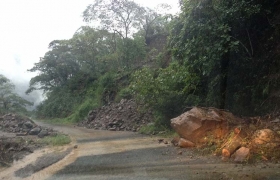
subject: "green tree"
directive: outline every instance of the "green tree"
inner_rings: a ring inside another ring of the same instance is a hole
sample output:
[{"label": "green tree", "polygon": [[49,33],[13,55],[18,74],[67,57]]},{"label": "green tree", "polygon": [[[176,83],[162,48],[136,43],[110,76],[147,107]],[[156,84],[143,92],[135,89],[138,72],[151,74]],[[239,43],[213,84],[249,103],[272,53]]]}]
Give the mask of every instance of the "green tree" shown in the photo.
[{"label": "green tree", "polygon": [[152,41],[153,37],[159,34],[167,34],[168,32],[167,28],[166,30],[167,24],[172,18],[172,15],[167,13],[166,13],[170,8],[171,7],[167,4],[159,4],[157,9],[155,10],[148,7],[142,7],[143,11],[142,9],[143,12],[140,19],[141,28],[143,31],[145,39],[146,44],[148,45]]},{"label": "green tree", "polygon": [[35,63],[34,67],[27,71],[34,72],[38,71],[41,73],[30,80],[30,88],[25,92],[30,94],[33,90],[40,89],[46,92],[51,90],[56,87],[63,85],[76,74],[79,70],[79,64],[76,58],[71,51],[71,46],[68,40],[53,40],[49,45],[49,51],[45,55],[38,63]]},{"label": "green tree", "polygon": [[249,49],[252,49],[248,45],[247,36],[245,39],[241,34],[246,29],[246,25],[256,14],[260,13],[260,5],[256,2],[251,0],[245,1],[234,1],[236,0],[226,1],[199,0],[201,1],[185,1],[181,2],[183,12],[180,16],[178,23],[173,30],[170,45],[175,58],[185,65],[191,67],[192,71],[201,77],[201,84],[206,89],[208,105],[213,105],[222,108],[226,108],[226,103],[228,88],[229,67],[232,62],[234,56],[240,59],[250,59],[252,55]]},{"label": "green tree", "polygon": [[129,0],[95,0],[93,4],[89,5],[83,13],[84,20],[88,22],[92,22],[93,21],[98,22],[102,25],[101,29],[105,29],[114,32],[118,33],[122,38],[128,38],[128,36],[134,34],[131,32],[135,31],[131,28],[136,28],[136,30],[139,26],[139,21],[141,16],[142,10],[140,6],[134,2]]},{"label": "green tree", "polygon": [[87,26],[83,26],[75,33],[73,37],[69,40],[71,45],[71,51],[76,57],[81,67],[81,70],[85,72],[99,74],[97,73],[102,73],[117,65],[112,62],[108,63],[107,61],[114,60],[110,56],[116,52],[116,42],[119,37],[116,37],[114,34],[110,33],[106,30],[96,30],[92,28]]},{"label": "green tree", "polygon": [[4,76],[0,74],[0,112],[19,112],[25,112],[26,110],[26,106],[30,106],[34,104],[22,98],[17,94],[14,91],[15,86],[11,83],[9,79],[8,79]]}]

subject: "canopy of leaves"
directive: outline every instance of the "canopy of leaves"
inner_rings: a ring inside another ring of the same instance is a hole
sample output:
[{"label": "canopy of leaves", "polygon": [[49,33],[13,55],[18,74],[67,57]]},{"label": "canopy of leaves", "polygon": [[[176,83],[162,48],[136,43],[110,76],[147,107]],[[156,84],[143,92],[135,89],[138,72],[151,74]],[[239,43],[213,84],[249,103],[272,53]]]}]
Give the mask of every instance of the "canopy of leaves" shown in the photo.
[{"label": "canopy of leaves", "polygon": [[141,7],[133,1],[127,0],[95,0],[93,4],[89,5],[86,9],[83,14],[84,18],[84,20],[89,22],[92,21],[99,21],[102,26],[102,29],[104,29],[117,32],[122,38],[126,38],[129,36],[127,35],[132,35],[133,29],[132,31],[132,27],[136,28],[139,27],[139,22],[141,18],[141,15],[143,12]]},{"label": "canopy of leaves", "polygon": [[275,62],[275,58],[269,58],[263,54],[268,54],[267,50],[273,50],[271,43],[279,39],[279,25],[270,22],[279,16],[279,12],[277,8],[280,4],[276,1],[259,1],[247,0],[239,1],[235,0],[225,1],[202,0],[196,1],[193,0],[189,1],[181,1],[182,14],[174,22],[174,27],[171,33],[170,40],[170,48],[173,55],[181,64],[187,67],[200,78],[200,86],[203,90],[204,104],[233,110],[240,112],[240,109],[246,109],[247,112],[251,112],[268,97],[262,93],[268,86],[268,79],[264,79],[268,74],[270,68],[274,66]]},{"label": "canopy of leaves", "polygon": [[[146,55],[145,39],[138,35],[132,39],[129,38],[123,39],[118,35],[104,30],[98,30],[88,27],[81,27],[70,40],[58,40],[52,41],[49,45],[49,51],[29,71],[34,72],[39,72],[39,74],[31,79],[29,88],[25,93],[29,93],[35,90],[40,89],[44,91],[46,95],[46,99],[38,108],[41,117],[68,117],[74,110],[75,107],[83,101],[88,94],[89,90],[88,88],[93,87],[98,88],[94,85],[97,83],[98,79],[108,72],[113,72],[122,71],[122,69],[132,69],[141,65],[142,58]],[[100,96],[106,96],[106,94],[111,92],[102,91]]]}]

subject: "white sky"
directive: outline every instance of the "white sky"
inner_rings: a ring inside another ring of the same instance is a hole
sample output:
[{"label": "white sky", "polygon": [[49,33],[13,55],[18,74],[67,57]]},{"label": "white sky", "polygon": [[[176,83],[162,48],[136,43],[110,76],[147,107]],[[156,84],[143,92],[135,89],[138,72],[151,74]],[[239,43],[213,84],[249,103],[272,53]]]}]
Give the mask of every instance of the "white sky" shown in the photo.
[{"label": "white sky", "polygon": [[[76,30],[81,26],[86,24],[82,20],[82,13],[85,9],[87,5],[91,4],[94,0],[0,0],[0,74],[4,74],[8,78],[12,80],[15,84],[24,82],[28,83],[31,77],[36,75],[26,71],[33,67],[34,63],[39,62],[39,57],[43,57],[47,50],[48,45],[52,40],[61,39],[70,39]],[[134,1],[144,6],[153,7],[160,3],[167,3],[177,8],[178,0],[136,0]]]}]

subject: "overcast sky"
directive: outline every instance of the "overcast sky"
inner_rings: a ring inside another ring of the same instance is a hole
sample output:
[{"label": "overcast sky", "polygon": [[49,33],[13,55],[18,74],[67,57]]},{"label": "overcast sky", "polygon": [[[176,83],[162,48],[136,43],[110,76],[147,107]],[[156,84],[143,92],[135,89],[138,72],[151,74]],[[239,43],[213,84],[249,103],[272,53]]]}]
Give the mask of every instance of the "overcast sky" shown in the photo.
[{"label": "overcast sky", "polygon": [[[85,24],[82,19],[82,13],[85,9],[87,5],[91,4],[94,0],[0,0],[0,73],[11,79],[16,84],[27,84],[32,76],[36,75],[26,71],[33,67],[34,63],[39,62],[39,57],[43,57],[47,49],[48,45],[52,40],[61,39],[69,39],[79,27]],[[136,0],[134,1],[144,6],[153,7],[160,3],[167,3],[178,9],[178,5],[177,0]]]}]

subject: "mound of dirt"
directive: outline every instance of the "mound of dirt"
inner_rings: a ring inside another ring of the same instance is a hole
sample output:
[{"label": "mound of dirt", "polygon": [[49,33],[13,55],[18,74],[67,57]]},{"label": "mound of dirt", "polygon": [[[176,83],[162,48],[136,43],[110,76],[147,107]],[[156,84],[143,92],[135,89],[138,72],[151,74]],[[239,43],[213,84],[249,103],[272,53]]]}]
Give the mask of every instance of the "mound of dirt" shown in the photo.
[{"label": "mound of dirt", "polygon": [[12,114],[10,113],[5,115],[1,117],[0,118],[0,130],[5,131],[3,132],[20,133],[26,133],[36,126],[34,122],[31,120],[27,118],[24,118],[15,114]]},{"label": "mound of dirt", "polygon": [[0,131],[12,133],[16,133],[18,136],[33,135],[37,135],[41,138],[45,136],[56,134],[57,133],[53,131],[53,129],[41,127],[36,124],[30,119],[26,117],[22,117],[15,114],[12,114],[10,113],[0,117]]},{"label": "mound of dirt", "polygon": [[99,130],[123,131],[139,131],[139,130],[142,126],[147,124],[151,122],[153,117],[152,113],[151,111],[147,111],[143,113],[140,113],[137,108],[139,108],[138,107],[135,101],[131,100],[127,100],[123,99],[118,103],[112,103],[107,106],[104,106],[98,109],[93,110],[89,112],[88,117],[83,121],[78,124],[78,126],[82,126],[87,128],[91,128]]}]

